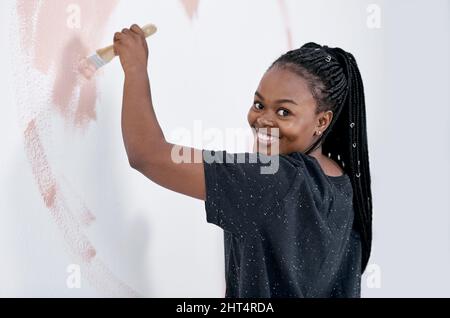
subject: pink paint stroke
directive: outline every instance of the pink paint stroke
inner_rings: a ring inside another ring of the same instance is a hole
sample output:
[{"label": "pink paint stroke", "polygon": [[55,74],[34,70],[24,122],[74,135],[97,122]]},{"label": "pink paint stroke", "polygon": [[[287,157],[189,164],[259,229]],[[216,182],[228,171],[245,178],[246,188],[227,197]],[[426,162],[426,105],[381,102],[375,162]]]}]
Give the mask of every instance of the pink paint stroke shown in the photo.
[{"label": "pink paint stroke", "polygon": [[83,222],[90,222],[92,217],[89,211],[83,211],[83,215],[88,219],[81,220],[82,224],[74,216],[63,194],[51,168],[45,152],[39,131],[38,120],[32,119],[24,132],[25,146],[26,151],[40,193],[46,206],[59,229],[63,234],[64,240],[69,249],[69,252],[75,257],[77,262],[82,265],[88,281],[97,288],[109,295],[115,297],[139,297],[140,295],[123,282],[116,278],[106,265],[97,257],[97,252],[93,245],[82,231]]},{"label": "pink paint stroke", "polygon": [[38,9],[39,1],[35,1],[19,0],[16,4],[16,9],[18,14],[19,22],[19,27],[22,31],[21,40],[21,45],[26,51],[30,50],[33,44],[33,20],[35,19],[35,15]]},{"label": "pink paint stroke", "polygon": [[[289,11],[285,0],[277,0],[279,6],[282,13],[285,30],[288,44],[288,49],[291,50],[293,49],[293,38],[292,29],[289,16]],[[180,0],[189,19],[192,21],[198,16],[198,11],[200,0]]]},{"label": "pink paint stroke", "polygon": [[60,180],[61,186],[62,187],[71,193],[71,197],[73,197],[75,201],[74,206],[75,212],[77,212],[76,216],[83,226],[87,227],[91,225],[96,219],[95,215],[92,212],[87,205],[86,205],[81,197],[66,178],[62,176],[57,179]]},{"label": "pink paint stroke", "polygon": [[[53,68],[56,72],[56,76],[53,81],[52,96],[52,103],[60,115],[68,122],[83,130],[92,122],[96,120],[96,101],[97,97],[95,81],[88,81],[82,80],[77,66],[81,60],[101,46],[102,35],[106,22],[118,3],[118,0],[47,0],[42,2],[26,0],[17,0],[17,9],[21,30],[22,46],[32,57],[32,63],[35,68],[46,75]],[[78,6],[80,14],[80,29],[75,28],[67,22],[73,12],[68,12],[69,6]]]},{"label": "pink paint stroke", "polygon": [[200,0],[180,0],[182,4],[189,19],[193,22],[194,18],[198,16],[198,9]]},{"label": "pink paint stroke", "polygon": [[[77,68],[78,62],[89,53],[87,48],[94,49],[98,48],[105,23],[119,0],[51,0],[41,1],[17,0],[16,6],[19,22],[20,43],[26,60],[30,60],[33,67],[45,75],[51,75],[50,69],[57,74],[52,80],[51,113],[61,114],[66,122],[73,124],[82,130],[92,121],[96,119],[95,105],[97,96],[95,80],[89,82],[80,80]],[[27,127],[24,132],[25,147],[35,180],[44,203],[62,234],[69,251],[82,266],[88,280],[96,288],[111,296],[126,297],[139,297],[136,292],[114,276],[107,266],[98,258],[96,249],[83,232],[82,228],[95,221],[95,216],[85,204],[77,204],[75,209],[78,214],[73,213],[73,209],[63,195],[62,186],[53,173],[43,145],[43,137],[39,122],[47,122],[46,117],[39,120],[34,119],[27,123]],[[81,16],[81,29],[70,29],[66,23],[68,5],[79,5]],[[34,93],[29,92],[31,99]]]},{"label": "pink paint stroke", "polygon": [[289,14],[289,11],[285,0],[278,0],[278,3],[280,7],[282,14],[285,27],[288,44],[288,49],[291,50],[293,49],[293,38],[292,31]]},{"label": "pink paint stroke", "polygon": [[31,163],[33,174],[37,182],[39,191],[43,199],[46,206],[49,210],[53,218],[65,237],[65,241],[67,242],[72,253],[79,257],[82,262],[89,262],[96,256],[96,251],[93,246],[81,231],[77,222],[69,212],[67,205],[59,189],[60,188],[54,176],[50,167],[40,138],[35,120],[32,119],[24,133],[25,141],[25,146],[28,158]]}]

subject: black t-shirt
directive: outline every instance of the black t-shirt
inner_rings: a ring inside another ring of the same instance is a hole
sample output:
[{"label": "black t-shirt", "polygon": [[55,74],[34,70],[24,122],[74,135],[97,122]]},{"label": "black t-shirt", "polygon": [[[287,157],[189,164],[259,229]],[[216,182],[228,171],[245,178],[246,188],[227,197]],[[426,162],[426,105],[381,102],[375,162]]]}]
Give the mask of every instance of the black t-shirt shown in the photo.
[{"label": "black t-shirt", "polygon": [[[211,151],[203,150],[203,158],[206,187],[206,196],[205,207],[208,222],[221,227],[224,231],[226,288],[226,297],[264,298],[275,297],[360,297],[361,269],[361,244],[359,235],[353,228],[354,213],[352,203],[352,187],[348,175],[332,177],[325,175],[316,158],[299,152],[287,155],[269,156],[254,153],[233,154],[222,151]],[[275,173],[262,173],[262,166],[278,167]]]}]

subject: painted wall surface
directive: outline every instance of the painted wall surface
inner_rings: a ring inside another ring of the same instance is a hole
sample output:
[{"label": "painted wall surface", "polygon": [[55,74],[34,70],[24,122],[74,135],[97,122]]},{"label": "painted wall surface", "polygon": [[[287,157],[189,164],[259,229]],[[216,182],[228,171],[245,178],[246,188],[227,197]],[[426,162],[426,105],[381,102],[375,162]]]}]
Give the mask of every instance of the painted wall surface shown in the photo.
[{"label": "painted wall surface", "polygon": [[[123,74],[117,59],[102,69],[89,81],[76,71],[79,61],[101,47],[111,44],[114,32],[135,23],[155,23],[160,30],[149,41],[149,71],[155,109],[161,125],[169,141],[202,148],[202,140],[191,138],[200,129],[247,128],[246,116],[259,80],[269,65],[280,55],[309,41],[341,47],[353,53],[359,64],[365,84],[373,186],[374,226],[373,253],[368,270],[363,278],[363,297],[409,297],[450,296],[450,202],[449,60],[450,4],[444,0],[389,1],[345,0],[336,1],[266,0],[5,0],[0,3],[1,68],[0,245],[0,297],[224,297],[223,231],[206,222],[204,203],[159,187],[129,167],[122,140],[120,123]],[[215,139],[209,148],[241,152]],[[187,132],[181,141],[178,135],[183,129]]]}]

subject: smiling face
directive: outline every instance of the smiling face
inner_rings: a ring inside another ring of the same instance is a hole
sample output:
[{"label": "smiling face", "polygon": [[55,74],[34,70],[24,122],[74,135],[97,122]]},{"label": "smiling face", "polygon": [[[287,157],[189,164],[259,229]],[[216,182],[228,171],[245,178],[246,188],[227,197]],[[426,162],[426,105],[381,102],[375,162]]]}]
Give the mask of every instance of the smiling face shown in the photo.
[{"label": "smiling face", "polygon": [[255,94],[254,102],[248,114],[248,121],[254,133],[255,138],[254,151],[270,155],[281,154],[287,154],[295,152],[305,152],[320,136],[330,124],[332,117],[332,111],[317,113],[317,103],[305,79],[287,68],[276,66],[266,71]]}]

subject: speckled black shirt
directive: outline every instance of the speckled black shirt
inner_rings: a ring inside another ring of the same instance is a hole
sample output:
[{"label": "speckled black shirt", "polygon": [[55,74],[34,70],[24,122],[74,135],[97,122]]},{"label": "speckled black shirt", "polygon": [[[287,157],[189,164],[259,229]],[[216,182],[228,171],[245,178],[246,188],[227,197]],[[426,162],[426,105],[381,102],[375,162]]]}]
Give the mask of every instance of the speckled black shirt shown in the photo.
[{"label": "speckled black shirt", "polygon": [[360,297],[361,271],[361,244],[359,235],[353,228],[352,187],[348,175],[332,177],[325,175],[316,159],[301,152],[278,156],[278,168],[275,173],[261,174],[261,167],[275,157],[245,153],[245,162],[238,163],[237,155],[221,151],[211,151],[203,150],[203,158],[206,187],[206,196],[205,207],[207,221],[224,229],[226,290],[226,297],[241,298],[300,297]]}]

